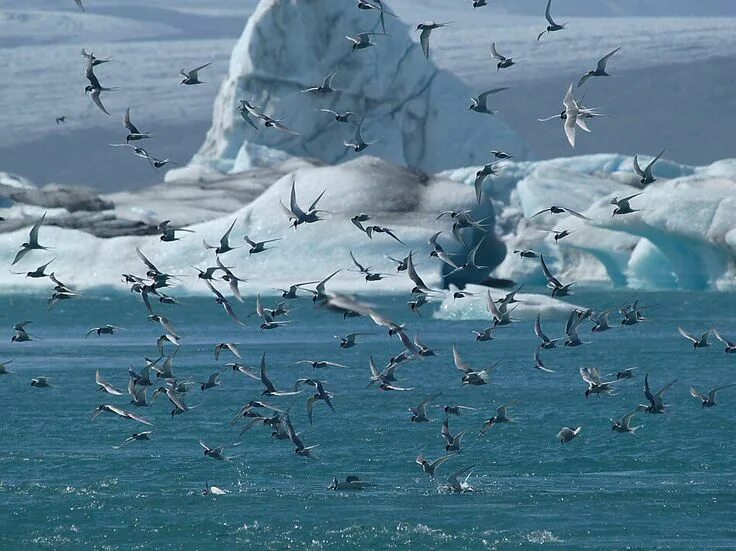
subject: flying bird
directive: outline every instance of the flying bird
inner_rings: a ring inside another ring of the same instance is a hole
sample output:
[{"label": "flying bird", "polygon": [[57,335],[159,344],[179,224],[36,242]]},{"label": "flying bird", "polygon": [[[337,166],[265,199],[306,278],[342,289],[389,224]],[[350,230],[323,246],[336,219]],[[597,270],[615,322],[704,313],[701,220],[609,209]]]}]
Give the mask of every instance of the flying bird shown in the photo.
[{"label": "flying bird", "polygon": [[495,42],[492,42],[491,47],[491,58],[498,60],[497,67],[497,71],[503,68],[507,68],[517,63],[513,61],[513,58],[503,56],[497,51]]},{"label": "flying bird", "polygon": [[545,30],[541,32],[538,36],[537,40],[540,40],[544,34],[562,30],[566,28],[567,23],[558,24],[552,19],[551,12],[551,1],[553,0],[548,0],[545,12],[545,17],[548,21],[548,25]]},{"label": "flying bird", "polygon": [[643,171],[639,164],[638,159],[638,155],[634,156],[633,164],[635,173],[640,177],[640,184],[644,186],[648,185],[656,181],[653,175],[653,167],[663,154],[666,151],[663,149],[646,167]]},{"label": "flying bird", "polygon": [[594,77],[599,77],[610,76],[606,71],[607,63],[612,56],[618,52],[622,48],[618,47],[606,55],[597,62],[597,66],[595,70],[591,70],[581,77],[577,85],[578,88],[582,86],[589,78]]},{"label": "flying bird", "polygon": [[446,26],[450,23],[436,23],[433,19],[419,24],[416,29],[417,31],[421,31],[420,36],[420,42],[423,53],[426,59],[429,59],[430,52],[429,41],[430,36],[433,30]]},{"label": "flying bird", "polygon": [[509,89],[506,87],[501,87],[497,88],[491,89],[481,93],[476,97],[471,97],[471,103],[467,110],[469,110],[485,114],[494,115],[499,111],[489,109],[487,104],[488,96]]},{"label": "flying bird", "polygon": [[38,239],[39,230],[45,219],[46,214],[45,212],[42,216],[32,227],[29,234],[29,240],[21,245],[21,248],[16,255],[11,265],[14,265],[20,261],[25,255],[34,250],[48,250],[49,248],[39,244]]},{"label": "flying bird", "polygon": [[188,72],[181,68],[179,75],[184,78],[183,79],[180,84],[183,85],[194,85],[203,84],[203,82],[199,80],[198,76],[198,72],[203,69],[209,66],[213,62],[209,62],[205,64],[189,71]]}]

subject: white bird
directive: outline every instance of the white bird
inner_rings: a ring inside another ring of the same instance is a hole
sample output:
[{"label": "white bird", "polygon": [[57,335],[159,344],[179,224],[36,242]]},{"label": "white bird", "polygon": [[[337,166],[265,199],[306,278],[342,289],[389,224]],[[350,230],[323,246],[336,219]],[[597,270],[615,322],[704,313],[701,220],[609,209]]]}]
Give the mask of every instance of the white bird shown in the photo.
[{"label": "white bird", "polygon": [[154,431],[144,431],[142,432],[134,433],[123,441],[119,446],[113,446],[113,449],[119,449],[123,447],[129,443],[136,441],[146,440],[150,440],[150,436]]},{"label": "white bird", "polygon": [[281,206],[295,229],[302,224],[314,223],[322,220],[319,215],[322,211],[317,209],[317,204],[323,196],[327,189],[322,191],[314,201],[310,205],[306,212],[298,205],[295,188],[295,178],[292,178],[292,182],[290,196],[290,205],[288,209],[280,200]]},{"label": "white bird", "polygon": [[658,161],[665,151],[664,148],[646,167],[643,171],[638,162],[638,155],[635,155],[633,162],[634,168],[635,173],[640,177],[640,184],[645,186],[657,180],[654,177],[652,172],[654,164]]},{"label": "white bird", "polygon": [[344,143],[345,147],[352,148],[354,152],[358,153],[364,150],[369,146],[377,142],[379,140],[374,140],[367,142],[363,139],[361,131],[365,116],[364,114],[357,126],[356,125],[354,136],[352,141],[345,140]]},{"label": "white bird", "polygon": [[563,105],[565,109],[564,116],[564,128],[567,139],[571,147],[575,148],[576,130],[577,126],[586,132],[590,132],[585,120],[591,114],[597,114],[594,110],[583,106],[575,100],[573,93],[573,84],[571,83],[563,100]]},{"label": "white bird", "polygon": [[540,215],[544,213],[549,212],[552,214],[560,214],[564,213],[569,214],[583,220],[589,220],[591,219],[571,209],[566,207],[562,207],[555,205],[541,210],[536,213],[530,217],[530,219]]},{"label": "white bird", "polygon": [[667,384],[655,394],[652,394],[648,381],[648,373],[645,377],[645,384],[644,391],[646,399],[649,401],[649,406],[644,406],[647,413],[657,414],[661,414],[665,412],[667,406],[663,402],[663,395],[670,387],[678,381],[678,379],[676,379]]},{"label": "white bird", "polygon": [[476,97],[471,97],[471,103],[468,109],[479,113],[494,115],[498,112],[488,108],[487,103],[488,96],[509,89],[506,87],[500,87],[484,91]]},{"label": "white bird", "polygon": [[219,496],[228,494],[229,492],[226,490],[210,484],[206,481],[204,487],[202,491],[202,495],[214,495]]},{"label": "white bird", "polygon": [[98,337],[102,335],[113,335],[121,328],[108,324],[107,325],[99,327],[92,328],[86,333],[85,338],[89,337],[93,333],[97,333]]},{"label": "white bird", "polygon": [[472,385],[483,385],[487,384],[490,376],[490,371],[499,363],[497,362],[486,369],[488,370],[476,371],[473,369],[463,360],[454,344],[453,345],[453,358],[455,366],[457,369],[463,372],[462,383]]},{"label": "white bird", "polygon": [[232,231],[237,220],[236,218],[232,223],[226,232],[221,236],[218,246],[209,245],[205,240],[203,242],[205,249],[212,250],[213,248],[217,255],[223,254],[236,249],[240,248],[240,246],[232,247],[229,241],[230,235]]},{"label": "white bird", "polygon": [[441,434],[445,442],[445,450],[448,452],[455,452],[459,453],[461,450],[462,439],[466,431],[462,431],[453,436],[450,432],[448,418],[446,417],[442,425]]},{"label": "white bird", "polygon": [[537,40],[539,41],[544,34],[566,29],[567,23],[558,24],[552,19],[551,12],[551,1],[553,0],[548,0],[545,12],[545,17],[548,21],[548,25],[545,30],[541,32],[538,36]]},{"label": "white bird", "polygon": [[503,56],[497,51],[495,42],[492,42],[491,47],[491,58],[498,60],[497,67],[497,71],[503,68],[507,68],[517,63],[513,61],[513,58]]},{"label": "white bird", "polygon": [[330,72],[324,79],[322,83],[318,85],[310,87],[306,89],[301,90],[302,93],[328,94],[335,91],[332,87],[332,81],[337,72],[337,70]]},{"label": "white bird", "polygon": [[338,491],[353,490],[363,490],[366,488],[373,486],[373,484],[363,481],[357,475],[348,475],[343,482],[334,477],[327,489]]},{"label": "white bird", "polygon": [[434,478],[436,470],[440,466],[445,462],[454,456],[454,454],[448,454],[441,457],[433,461],[428,461],[421,453],[415,460],[417,464],[421,466],[422,470],[431,477]]},{"label": "white bird", "polygon": [[640,426],[631,427],[631,420],[636,414],[645,409],[645,406],[639,406],[636,410],[624,416],[618,420],[611,419],[612,425],[612,431],[623,433],[629,433],[633,435]]},{"label": "white bird", "polygon": [[356,37],[346,36],[347,39],[353,43],[352,47],[352,51],[363,49],[370,47],[375,46],[375,43],[370,41],[370,36],[380,35],[384,33],[378,33],[360,32]]},{"label": "white bird", "polygon": [[483,423],[480,434],[482,436],[496,424],[508,423],[512,423],[514,420],[508,417],[508,408],[518,403],[518,398],[497,408],[495,415]]},{"label": "white bird", "polygon": [[569,442],[579,434],[583,427],[570,428],[568,427],[564,427],[557,433],[556,438],[560,440],[561,444]]},{"label": "white bird", "polygon": [[547,287],[551,289],[551,297],[562,296],[566,296],[570,294],[569,288],[574,284],[574,282],[564,285],[554,276],[552,274],[546,264],[543,255],[540,255],[540,259],[541,265],[544,275],[548,282]]},{"label": "white bird", "polygon": [[429,42],[429,38],[433,30],[449,25],[449,23],[436,23],[433,19],[419,24],[416,29],[417,31],[421,31],[420,36],[420,42],[423,53],[426,59],[429,59],[430,51]]},{"label": "white bird", "polygon": [[40,388],[47,388],[51,387],[51,386],[46,377],[37,377],[32,379],[30,386]]},{"label": "white bird", "polygon": [[238,358],[243,359],[236,343],[227,343],[218,343],[215,347],[214,351],[215,361],[219,360],[219,356],[224,349],[229,351]]},{"label": "white bird", "polygon": [[180,84],[185,85],[194,85],[203,84],[203,82],[199,80],[198,76],[198,72],[203,69],[209,66],[213,62],[209,62],[205,64],[189,71],[185,71],[184,69],[181,69],[179,74],[183,79]]},{"label": "white bird", "polygon": [[482,332],[476,331],[471,331],[476,337],[476,342],[486,342],[494,339],[494,335],[495,327],[486,327]]},{"label": "white bird", "polygon": [[91,420],[94,421],[101,413],[106,412],[114,414],[125,419],[133,420],[149,426],[153,424],[146,419],[131,412],[122,409],[116,406],[111,405],[101,405],[96,407]]},{"label": "white bird", "polygon": [[620,199],[617,198],[619,197],[615,197],[609,202],[613,205],[617,205],[613,212],[612,217],[618,215],[628,214],[640,211],[639,210],[631,208],[629,201],[634,198],[642,194],[642,192],[639,192]]},{"label": "white bird", "polygon": [[250,245],[249,254],[256,254],[262,252],[271,248],[272,247],[266,247],[267,244],[281,240],[283,238],[278,238],[270,239],[262,241],[257,241],[251,240],[246,234],[243,239]]},{"label": "white bird", "polygon": [[534,330],[536,336],[542,340],[542,343],[540,344],[540,348],[547,349],[555,348],[557,343],[562,339],[551,339],[542,331],[541,324],[541,314],[538,315],[535,321]]},{"label": "white bird", "polygon": [[413,423],[418,423],[429,422],[430,420],[427,414],[427,406],[438,397],[442,394],[441,393],[437,393],[423,400],[416,406],[409,409],[412,414],[410,421]]},{"label": "white bird", "polygon": [[708,339],[713,329],[709,329],[700,336],[699,337],[695,336],[678,326],[678,331],[682,336],[693,344],[693,349],[701,348],[709,346]]},{"label": "white bird", "polygon": [[201,440],[199,442],[200,446],[204,449],[204,457],[210,457],[217,460],[224,461],[228,461],[233,458],[224,455],[224,447],[220,447],[212,448],[207,445]]},{"label": "white bird", "polygon": [[98,390],[103,391],[109,394],[119,396],[124,394],[123,392],[104,380],[99,370],[96,371],[95,381],[98,386]]},{"label": "white bird", "polygon": [[591,70],[581,77],[577,85],[578,88],[582,86],[589,78],[594,77],[598,77],[611,76],[606,72],[606,68],[608,60],[622,48],[618,47],[606,55],[597,62],[596,70]]},{"label": "white bird", "polygon": [[725,345],[725,353],[732,353],[736,352],[736,344],[725,337],[719,332],[717,328],[714,328],[713,331],[716,338]]},{"label": "white bird", "polygon": [[302,393],[299,391],[278,391],[268,376],[266,365],[266,354],[263,352],[260,367],[260,379],[266,389],[261,394],[265,396],[291,396]]},{"label": "white bird", "polygon": [[[474,488],[467,482],[475,465],[471,465],[454,472],[447,477],[447,483],[444,488],[448,493],[470,493],[474,492]],[[463,475],[465,475],[465,479],[461,480],[460,479]]]},{"label": "white bird", "polygon": [[555,373],[555,371],[545,367],[544,363],[542,361],[540,352],[542,348],[541,345],[535,349],[534,359],[535,363],[534,367],[538,370],[548,373]]},{"label": "white bird", "polygon": [[609,395],[613,395],[614,388],[613,385],[621,380],[603,381],[602,382],[598,368],[579,368],[579,372],[584,382],[586,382],[588,386],[585,392],[585,397],[588,398],[590,394],[595,394],[599,396],[602,394]]},{"label": "white bird", "polygon": [[705,395],[699,393],[695,387],[690,387],[690,394],[694,397],[700,399],[702,402],[702,407],[707,408],[713,407],[717,405],[716,398],[717,400],[717,393],[721,390],[732,387],[736,385],[732,383],[733,384],[728,384],[719,386],[712,389]]},{"label": "white bird", "polygon": [[11,265],[13,265],[20,261],[26,254],[33,250],[48,250],[48,247],[43,246],[38,243],[38,236],[40,228],[45,219],[46,213],[44,213],[40,219],[33,225],[29,233],[29,240],[21,245],[21,248],[16,255]]}]

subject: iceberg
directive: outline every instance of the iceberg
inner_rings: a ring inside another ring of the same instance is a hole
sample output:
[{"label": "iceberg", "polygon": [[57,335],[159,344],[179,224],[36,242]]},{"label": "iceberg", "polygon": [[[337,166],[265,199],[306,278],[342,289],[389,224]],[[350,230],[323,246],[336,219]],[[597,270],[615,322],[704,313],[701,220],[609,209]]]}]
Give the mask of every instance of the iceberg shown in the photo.
[{"label": "iceberg", "polygon": [[[60,223],[64,218],[64,209],[53,210],[40,231],[39,242],[55,250],[29,254],[14,267],[14,271],[29,271],[54,257],[51,269],[68,284],[84,289],[110,286],[120,281],[121,272],[144,274],[144,268],[135,251],[138,246],[160,269],[181,277],[172,293],[208,294],[208,288],[193,275],[192,265],[204,269],[215,264],[215,253],[204,248],[202,242],[216,243],[235,220],[230,243],[241,248],[222,255],[222,260],[236,274],[248,280],[240,286],[244,293],[274,293],[276,289],[305,281],[320,280],[336,270],[342,270],[327,287],[333,291],[367,293],[408,293],[413,285],[405,273],[396,273],[394,264],[387,256],[402,259],[414,250],[416,268],[428,285],[438,287],[445,285],[440,262],[429,262],[427,238],[437,231],[452,235],[448,218],[437,219],[437,214],[446,209],[469,210],[475,218],[493,219],[493,205],[477,206],[473,189],[442,177],[430,176],[368,155],[342,164],[332,166],[304,165],[279,177],[253,200],[237,210],[187,227],[195,232],[173,243],[161,242],[158,236],[132,232],[103,239]],[[321,221],[292,228],[279,202],[288,204],[293,181],[299,204],[305,207],[324,191],[318,206],[324,210]],[[27,239],[28,225],[36,219],[25,217],[25,227],[0,234],[0,262],[9,265],[20,244]],[[506,255],[503,244],[491,233],[483,241],[476,261],[494,266]],[[370,238],[351,223],[350,218],[360,212],[370,213],[370,224],[390,227],[402,243],[384,234],[375,234]],[[48,288],[48,281],[26,279],[17,275],[0,273],[0,286],[9,291],[27,288]],[[355,272],[350,256],[351,251],[362,265],[389,274],[379,282],[366,282],[363,275]],[[281,239],[263,253],[249,255],[243,239],[246,234],[256,240]],[[468,233],[468,246],[472,247],[480,241],[483,232]],[[481,272],[463,281],[480,282],[488,273]],[[252,183],[246,177],[238,183],[246,188]],[[42,211],[36,206],[33,211],[37,218]]]},{"label": "iceberg", "polygon": [[[410,39],[407,27],[397,18],[385,15],[386,35],[370,36],[376,47],[353,51],[346,36],[357,36],[360,32],[382,33],[377,10],[358,10],[354,4],[324,0],[303,1],[281,0],[263,0],[257,6],[231,56],[229,73],[215,101],[212,125],[205,142],[191,164],[214,167],[221,171],[236,172],[279,163],[292,156],[317,158],[332,165],[350,159],[357,155],[342,142],[353,137],[355,124],[338,123],[333,116],[319,109],[356,112],[355,123],[365,114],[362,133],[366,141],[378,140],[367,150],[371,154],[405,166],[429,172],[487,162],[488,150],[493,145],[525,155],[525,149],[518,136],[502,122],[493,117],[468,111],[469,99],[481,91],[471,91],[456,77],[424,58],[418,45]],[[265,128],[254,129],[239,115],[240,100],[246,100],[301,135],[296,135]],[[328,94],[303,93],[304,89],[320,84],[334,70],[333,92]],[[181,170],[173,169],[171,178],[176,178]]]},{"label": "iceberg", "polygon": [[[696,290],[733,287],[735,223],[728,213],[736,198],[736,160],[724,160],[699,168],[665,161],[657,164],[655,172],[657,181],[642,189],[632,169],[633,157],[603,154],[535,162],[507,163],[503,172],[486,180],[484,191],[494,202],[504,241],[509,249],[532,249],[545,255],[554,272],[567,281],[597,282],[632,288],[675,288]],[[544,283],[538,261],[508,254],[495,272],[497,276],[537,284]],[[610,199],[640,193],[631,203],[637,213],[613,217]],[[546,214],[530,219],[537,212],[555,204],[569,207],[589,217],[590,222],[567,215]],[[471,185],[475,167],[445,172],[448,178]],[[551,235],[543,230],[571,231],[571,235],[556,243]]]}]

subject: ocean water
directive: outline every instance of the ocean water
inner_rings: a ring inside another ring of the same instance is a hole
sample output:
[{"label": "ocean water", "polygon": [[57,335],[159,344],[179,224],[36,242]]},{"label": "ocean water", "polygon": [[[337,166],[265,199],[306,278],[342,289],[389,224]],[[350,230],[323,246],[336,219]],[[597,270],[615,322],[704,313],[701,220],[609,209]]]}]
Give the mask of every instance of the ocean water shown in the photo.
[{"label": "ocean water", "polygon": [[[367,319],[348,319],[314,308],[310,300],[291,301],[293,323],[279,330],[260,332],[254,317],[241,329],[209,298],[184,297],[181,305],[161,307],[184,340],[173,365],[179,379],[201,381],[233,359],[226,353],[215,363],[214,343],[237,342],[247,364],[257,368],[261,353],[266,352],[271,377],[278,388],[289,389],[298,377],[318,376],[334,394],[335,414],[318,402],[311,427],[304,410],[308,391],[296,397],[266,398],[268,402],[291,408],[292,421],[307,445],[317,444],[318,461],[296,456],[289,441],[274,441],[266,428],[256,427],[243,435],[229,422],[241,405],[261,395],[260,382],[225,370],[219,387],[202,392],[195,386],[184,400],[195,409],[172,419],[168,400],[159,397],[149,409],[128,406],[128,397],[97,393],[93,375],[98,368],[109,382],[124,390],[129,366],[142,367],[144,356],[155,357],[160,325],[148,321],[136,295],[97,292],[60,304],[48,314],[43,296],[0,297],[6,334],[0,352],[14,374],[0,377],[0,490],[0,549],[355,549],[736,549],[736,388],[723,390],[716,408],[705,409],[688,394],[691,384],[701,390],[736,380],[736,355],[725,355],[720,343],[696,351],[676,333],[678,324],[695,333],[717,324],[736,339],[734,295],[715,293],[639,293],[650,321],[593,335],[586,323],[581,332],[588,344],[579,348],[544,351],[544,362],[557,373],[545,374],[532,369],[536,341],[529,321],[498,330],[496,340],[476,344],[470,330],[484,328],[484,322],[434,320],[428,305],[420,319],[407,310],[404,297],[370,298],[379,311],[417,331],[439,356],[399,367],[397,385],[415,387],[412,392],[381,392],[369,383],[368,356],[373,354],[380,366],[403,348]],[[441,467],[434,482],[413,462],[420,451],[432,460],[444,454],[440,408],[431,408],[432,423],[410,424],[408,408],[438,391],[437,404],[460,404],[479,408],[449,420],[452,432],[467,430],[463,451]],[[666,395],[668,414],[636,416],[637,435],[612,433],[609,418],[618,418],[645,401],[642,390],[645,372],[655,390],[673,379],[680,379]],[[618,384],[618,396],[585,398],[578,367],[596,366],[605,374],[637,365],[636,377]],[[116,403],[153,421],[153,438],[112,449],[144,425],[105,414],[90,422],[95,406]],[[486,387],[464,387],[451,359],[454,342],[467,362],[478,369],[501,359]],[[587,291],[573,297],[576,303],[601,309],[633,301],[632,292]],[[438,490],[449,473],[471,464],[473,493],[451,495]],[[493,427],[482,439],[477,436],[481,425],[501,403],[520,400],[510,411],[515,423]],[[364,491],[343,492],[326,489],[332,478],[355,474],[375,485]],[[33,319],[27,330],[43,340],[11,345],[13,323]],[[333,337],[355,331],[370,333],[357,347],[343,351]],[[198,441],[225,446],[228,463],[204,457]],[[303,358],[332,360],[349,366],[317,371],[295,362]],[[82,338],[89,328],[109,323],[125,328],[114,336]],[[579,437],[563,446],[554,437],[563,425],[584,427]],[[201,495],[205,480],[231,492],[224,496]],[[552,338],[563,335],[564,320],[545,322],[545,330]],[[28,386],[34,376],[47,376],[54,387],[42,390]],[[253,298],[235,308],[244,317],[254,306]]]}]

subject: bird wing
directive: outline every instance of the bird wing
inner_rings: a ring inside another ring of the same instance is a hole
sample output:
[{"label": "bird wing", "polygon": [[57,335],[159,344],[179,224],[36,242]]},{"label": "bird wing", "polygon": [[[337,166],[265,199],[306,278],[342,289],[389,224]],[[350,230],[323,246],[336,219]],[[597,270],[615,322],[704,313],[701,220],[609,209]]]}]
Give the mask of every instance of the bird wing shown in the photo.
[{"label": "bird wing", "polygon": [[495,42],[492,42],[491,47],[491,54],[492,58],[497,59],[502,62],[506,60],[506,58],[497,52],[495,45]]},{"label": "bird wing", "polygon": [[568,116],[565,121],[564,126],[564,130],[568,141],[571,147],[575,148],[575,133],[577,117]]},{"label": "bird wing", "polygon": [[82,10],[80,11],[86,12],[86,11],[82,3],[82,0],[75,0],[76,5]]},{"label": "bird wing", "polygon": [[638,155],[635,154],[635,156],[633,160],[633,165],[635,173],[642,177],[646,176],[644,172],[641,168],[638,162]]},{"label": "bird wing", "polygon": [[189,71],[189,77],[195,80],[198,76],[198,72],[203,69],[209,66],[212,62],[209,62],[205,64]]},{"label": "bird wing", "polygon": [[399,329],[397,332],[399,336],[402,343],[408,351],[414,354],[418,354],[419,350],[417,347],[403,330]]},{"label": "bird wing", "polygon": [[233,229],[237,220],[238,219],[234,220],[229,228],[221,238],[220,243],[222,247],[229,247],[229,240],[230,234]]},{"label": "bird wing", "polygon": [[713,330],[716,338],[717,339],[728,347],[730,348],[736,346],[733,342],[724,337],[723,336],[717,329],[718,328],[714,328]]},{"label": "bird wing", "polygon": [[321,199],[327,190],[325,188],[319,195],[310,205],[308,209],[310,212],[315,210],[318,203]]},{"label": "bird wing", "polygon": [[545,13],[545,17],[550,24],[551,25],[556,25],[551,16],[551,0],[548,0],[546,7]]},{"label": "bird wing", "polygon": [[360,272],[365,272],[366,270],[356,259],[354,255],[350,249],[349,253],[352,260]]},{"label": "bird wing", "polygon": [[265,357],[265,353],[263,353],[260,366],[260,375],[261,381],[269,392],[275,392],[276,390],[273,384],[269,378],[267,373]]},{"label": "bird wing", "polygon": [[661,399],[662,395],[674,384],[679,380],[677,378],[666,385],[655,394],[655,398],[660,399]]},{"label": "bird wing", "polygon": [[455,345],[453,345],[453,357],[454,363],[457,369],[467,374],[472,373],[474,370],[463,360],[458,351]]},{"label": "bird wing", "polygon": [[699,339],[678,326],[678,332],[685,338],[689,341],[693,343],[698,343]]},{"label": "bird wing", "polygon": [[131,123],[130,116],[130,110],[129,106],[126,110],[124,117],[123,124],[124,122],[124,127],[129,130],[132,134],[140,134],[140,133],[136,127]]},{"label": "bird wing", "polygon": [[591,75],[589,73],[585,73],[579,80],[577,86],[579,89],[590,77],[591,79]]},{"label": "bird wing", "polygon": [[544,260],[543,255],[540,255],[541,264],[545,277],[549,282],[557,287],[562,287],[562,286],[558,279],[554,277],[548,268]]},{"label": "bird wing", "polygon": [[577,105],[574,98],[573,91],[573,84],[571,83],[566,93],[562,102],[566,109],[577,109]]},{"label": "bird wing", "polygon": [[586,220],[590,220],[590,218],[585,216],[582,214],[569,208],[563,206],[563,210],[569,214],[580,219]]},{"label": "bird wing", "polygon": [[423,53],[426,59],[429,59],[429,37],[431,33],[431,29],[425,27],[420,34],[420,42]]},{"label": "bird wing", "polygon": [[654,164],[658,161],[665,151],[664,148],[647,166],[644,171],[646,176],[651,177],[652,175],[652,169]]},{"label": "bird wing", "polygon": [[542,331],[540,318],[541,314],[538,314],[538,315],[535,322],[534,329],[535,335],[546,343],[550,340]]},{"label": "bird wing", "polygon": [[299,206],[297,202],[295,187],[295,180],[296,179],[292,178],[292,183],[290,195],[290,209],[293,215],[300,219],[306,216],[304,212]]},{"label": "bird wing", "polygon": [[626,202],[642,194],[644,192],[640,192],[633,194],[624,198],[620,199],[619,202]]},{"label": "bird wing", "polygon": [[131,412],[125,411],[125,417],[149,426],[152,426],[152,423],[150,421],[143,417]]},{"label": "bird wing", "polygon": [[605,71],[608,60],[616,53],[622,48],[618,47],[606,55],[598,61],[597,66],[597,70],[603,72]]},{"label": "bird wing", "polygon": [[698,392],[696,388],[691,386],[690,391],[691,396],[692,396],[701,400],[706,401],[708,400],[708,397]]},{"label": "bird wing", "polygon": [[507,87],[499,87],[501,88],[496,88],[485,91],[480,94],[479,93],[478,99],[481,104],[486,104],[487,98],[488,96],[508,89]]},{"label": "bird wing", "polygon": [[732,384],[727,384],[716,387],[710,390],[708,394],[708,399],[713,402],[715,402],[717,392],[721,390],[735,386],[736,386],[736,383],[730,383]]},{"label": "bird wing", "polygon": [[45,212],[42,216],[32,227],[29,234],[29,240],[31,244],[38,245],[38,236],[39,230],[42,224],[45,219],[46,214]]},{"label": "bird wing", "polygon": [[91,92],[90,96],[93,102],[98,108],[106,114],[109,115],[111,114],[106,110],[100,98],[101,93],[101,89],[96,89]]},{"label": "bird wing", "polygon": [[415,284],[417,287],[426,289],[428,288],[423,281],[416,271],[413,261],[413,251],[410,251],[407,260],[407,272],[410,278]]}]

